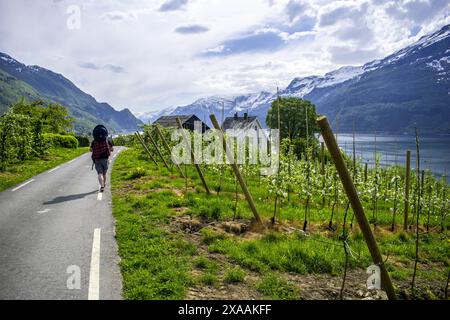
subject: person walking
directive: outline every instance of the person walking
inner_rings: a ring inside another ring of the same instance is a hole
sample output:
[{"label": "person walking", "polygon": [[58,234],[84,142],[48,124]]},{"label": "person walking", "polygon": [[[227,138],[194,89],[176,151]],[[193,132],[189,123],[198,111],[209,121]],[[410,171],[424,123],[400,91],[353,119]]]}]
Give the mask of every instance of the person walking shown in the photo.
[{"label": "person walking", "polygon": [[97,125],[93,131],[94,140],[92,141],[90,149],[92,153],[93,167],[94,165],[98,175],[98,179],[100,186],[100,192],[104,192],[105,187],[106,185],[107,173],[109,165],[109,158],[114,150],[112,142],[108,140],[108,131],[105,126],[101,125]]}]

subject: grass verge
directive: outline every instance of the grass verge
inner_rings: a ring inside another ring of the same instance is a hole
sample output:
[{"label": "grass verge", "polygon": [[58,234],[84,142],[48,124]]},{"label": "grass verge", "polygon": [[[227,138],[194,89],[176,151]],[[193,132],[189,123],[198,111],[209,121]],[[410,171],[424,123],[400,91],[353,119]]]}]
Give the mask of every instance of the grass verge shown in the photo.
[{"label": "grass verge", "polygon": [[48,154],[39,158],[35,158],[11,165],[3,172],[0,172],[0,192],[29,179],[34,176],[39,174],[79,156],[89,151],[89,148],[68,149],[66,148],[52,148]]}]

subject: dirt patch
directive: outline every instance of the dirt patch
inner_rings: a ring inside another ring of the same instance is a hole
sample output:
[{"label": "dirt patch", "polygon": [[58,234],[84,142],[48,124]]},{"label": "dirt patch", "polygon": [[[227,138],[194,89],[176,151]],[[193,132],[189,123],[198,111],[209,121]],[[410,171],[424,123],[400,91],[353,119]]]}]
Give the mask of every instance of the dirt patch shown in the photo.
[{"label": "dirt patch", "polygon": [[[220,257],[217,255],[214,256],[209,256],[208,259],[221,263],[222,269],[221,267],[217,275],[218,282],[214,285],[199,284],[192,287],[187,291],[186,298],[188,300],[259,300],[263,298],[261,294],[256,290],[252,284],[252,276],[247,275],[242,283],[227,283],[224,281],[226,268],[222,267],[229,264],[224,265],[222,259],[216,259]],[[196,277],[201,277],[203,273],[199,270],[195,269],[191,272],[191,276]]]},{"label": "dirt patch", "polygon": [[153,178],[148,176],[147,176],[132,180],[127,180],[119,187],[114,190],[119,196],[124,196],[129,194],[136,195],[143,195],[149,192],[147,191],[149,190],[142,190],[137,188],[137,186],[144,184],[153,180]]},{"label": "dirt patch", "polygon": [[[269,228],[262,228],[256,224],[253,220],[249,220],[245,219],[232,221],[220,221],[201,218],[188,215],[178,215],[171,218],[171,222],[172,232],[179,232],[181,231],[186,234],[191,234],[200,236],[200,230],[207,228],[215,233],[222,234],[225,236],[239,237],[241,239],[253,240],[262,238],[269,230]],[[188,208],[183,208],[181,212],[188,210]]]},{"label": "dirt patch", "polygon": [[[168,225],[169,231],[181,234],[185,240],[195,245],[198,249],[197,254],[217,263],[220,268],[217,275],[218,285],[197,284],[188,290],[186,299],[203,300],[215,299],[222,300],[233,299],[240,300],[265,298],[255,288],[262,279],[264,275],[246,269],[245,282],[236,284],[228,284],[223,281],[226,271],[235,265],[222,254],[209,252],[208,247],[202,240],[201,230],[206,227],[218,234],[222,234],[227,237],[234,237],[245,240],[254,240],[262,237],[264,233],[252,231],[252,221],[248,220],[234,221],[210,221],[186,215],[173,217]],[[339,299],[342,280],[340,276],[322,275],[304,275],[289,273],[278,273],[279,276],[297,288],[299,293],[298,300],[332,300]],[[346,286],[344,293],[344,299],[360,299],[373,300],[388,299],[383,291],[370,291],[366,289],[367,274],[362,270],[350,270],[347,275]],[[298,228],[288,225],[280,224],[274,229],[286,233],[301,232]],[[191,275],[199,278],[203,272],[194,268]],[[265,228],[268,232],[274,228]]]},{"label": "dirt patch", "polygon": [[[168,227],[171,232],[181,234],[185,240],[195,245],[198,249],[197,254],[216,262],[221,267],[217,275],[218,285],[197,284],[188,290],[186,299],[201,300],[217,299],[221,300],[234,299],[238,300],[253,299],[263,299],[264,297],[255,289],[257,285],[263,278],[262,274],[245,269],[246,275],[244,283],[228,284],[223,281],[226,270],[235,265],[224,254],[209,252],[208,247],[202,240],[201,229],[207,228],[218,234],[243,240],[251,240],[260,239],[268,232],[275,230],[286,234],[303,232],[300,227],[282,223],[272,226],[269,222],[263,231],[255,230],[253,220],[221,221],[214,221],[186,215],[172,217]],[[342,282],[342,275],[335,276],[327,274],[310,274],[306,275],[283,272],[276,272],[279,276],[295,287],[299,291],[298,300],[339,300]],[[384,300],[388,298],[384,291],[368,290],[366,284],[368,276],[364,269],[352,269],[347,271],[346,284],[343,293],[343,300]],[[421,294],[424,298],[443,295],[440,291],[441,284],[436,281],[429,282],[417,280],[417,286],[436,288],[433,292],[421,289]],[[410,285],[409,279],[395,282],[400,298],[409,299],[413,298],[408,293]],[[396,266],[407,267],[403,261],[395,261]],[[202,272],[194,269],[193,276],[199,276]]]},{"label": "dirt patch", "polygon": [[[176,196],[180,197],[185,194],[185,189],[181,190],[176,188],[168,188],[170,187],[164,188],[164,187],[152,189],[150,188],[148,189],[144,188],[142,189],[138,187],[155,180],[154,177],[149,176],[145,176],[137,179],[129,180],[124,183],[118,188],[114,191],[120,196],[129,194],[136,195],[145,195],[151,192],[153,193],[157,193],[165,191],[172,191]],[[192,188],[188,188],[188,191],[192,191]]]}]

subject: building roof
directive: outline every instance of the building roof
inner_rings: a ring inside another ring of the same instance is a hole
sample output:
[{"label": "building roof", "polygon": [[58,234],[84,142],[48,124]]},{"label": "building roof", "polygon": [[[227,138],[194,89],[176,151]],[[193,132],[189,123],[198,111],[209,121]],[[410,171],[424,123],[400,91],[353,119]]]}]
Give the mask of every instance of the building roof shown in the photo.
[{"label": "building roof", "polygon": [[[163,127],[169,128],[170,127],[178,127],[177,118],[181,118],[180,119],[182,123],[183,124],[193,117],[194,117],[198,118],[194,115],[177,115],[173,116],[163,116],[158,119],[153,123],[155,124],[159,124]],[[198,121],[202,121],[199,118]]]},{"label": "building roof", "polygon": [[224,122],[223,125],[223,130],[227,130],[231,129],[238,130],[246,130],[253,129],[254,122],[257,121],[260,130],[261,126],[256,116],[243,117],[239,117],[233,116],[235,117],[227,117]]},{"label": "building roof", "polygon": [[158,124],[166,128],[178,128],[177,118],[180,118],[180,120],[182,124],[185,128],[189,127],[189,129],[194,130],[194,123],[197,122],[201,122],[203,130],[203,132],[206,131],[210,130],[210,127],[194,114],[190,114],[192,115],[183,115],[163,116],[159,118],[159,119],[154,122],[154,124]]}]

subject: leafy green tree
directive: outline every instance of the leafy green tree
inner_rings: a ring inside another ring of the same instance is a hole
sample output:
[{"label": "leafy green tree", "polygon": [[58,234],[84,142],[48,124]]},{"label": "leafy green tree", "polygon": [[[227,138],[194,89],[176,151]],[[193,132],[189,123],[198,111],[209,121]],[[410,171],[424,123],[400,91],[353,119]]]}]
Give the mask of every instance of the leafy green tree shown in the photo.
[{"label": "leafy green tree", "polygon": [[[298,157],[306,153],[307,145],[311,150],[313,152],[317,152],[318,142],[316,134],[320,131],[316,122],[317,116],[315,105],[308,101],[293,97],[280,98],[280,97],[272,103],[272,105],[268,112],[266,119],[267,126],[272,129],[278,129],[278,125],[280,125],[280,140],[287,139],[290,141],[290,145],[294,148],[294,152]],[[278,114],[281,116],[278,122]]]},{"label": "leafy green tree", "polygon": [[33,125],[41,126],[42,132],[45,133],[66,134],[73,126],[72,121],[74,120],[69,115],[69,110],[60,104],[52,103],[48,104],[47,102],[39,100],[29,103],[22,99],[12,106],[12,112],[28,116],[32,119]]},{"label": "leafy green tree", "polygon": [[17,114],[13,115],[15,123],[14,130],[14,143],[16,147],[18,160],[23,161],[30,157],[32,155],[33,147],[33,135],[31,123],[30,119],[28,116]]},{"label": "leafy green tree", "polygon": [[30,118],[26,115],[16,114],[10,111],[0,118],[0,170],[5,170],[7,164],[19,160],[23,161],[29,157],[32,153],[32,145],[33,137]]},{"label": "leafy green tree", "polygon": [[45,108],[43,108],[43,114],[42,118],[44,126],[46,132],[62,134],[66,134],[73,126],[72,121],[73,123],[73,118],[70,117],[68,109],[61,105],[53,103],[49,105]]},{"label": "leafy green tree", "polygon": [[8,112],[0,117],[0,171],[4,171],[7,165],[14,157],[15,153],[13,140],[14,128],[14,123],[11,118],[12,113]]},{"label": "leafy green tree", "polygon": [[267,114],[266,121],[267,126],[272,129],[278,129],[278,107],[279,105],[280,121],[280,138],[283,139],[287,138],[292,141],[297,138],[307,139],[307,125],[308,127],[308,135],[310,138],[320,131],[316,123],[317,115],[315,105],[308,101],[292,97],[282,98],[280,97],[272,103],[272,105]]}]

